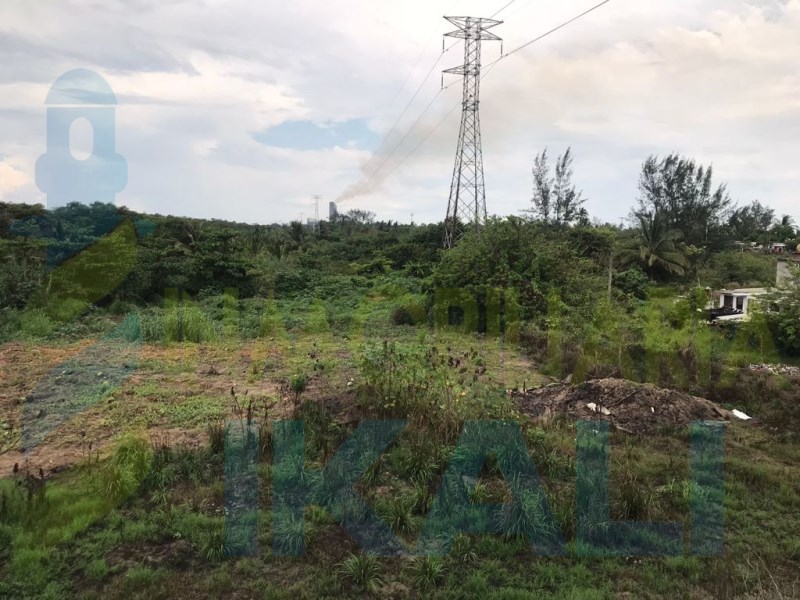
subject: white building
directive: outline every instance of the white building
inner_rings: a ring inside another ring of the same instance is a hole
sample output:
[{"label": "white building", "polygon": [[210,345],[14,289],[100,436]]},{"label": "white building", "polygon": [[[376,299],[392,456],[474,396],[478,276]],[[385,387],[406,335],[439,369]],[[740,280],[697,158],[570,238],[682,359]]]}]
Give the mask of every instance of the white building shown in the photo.
[{"label": "white building", "polygon": [[741,289],[723,290],[719,291],[719,299],[717,305],[720,309],[728,309],[738,311],[737,313],[717,317],[716,320],[725,321],[740,321],[747,320],[754,304],[758,302],[758,298],[768,293],[767,288],[739,288]]}]

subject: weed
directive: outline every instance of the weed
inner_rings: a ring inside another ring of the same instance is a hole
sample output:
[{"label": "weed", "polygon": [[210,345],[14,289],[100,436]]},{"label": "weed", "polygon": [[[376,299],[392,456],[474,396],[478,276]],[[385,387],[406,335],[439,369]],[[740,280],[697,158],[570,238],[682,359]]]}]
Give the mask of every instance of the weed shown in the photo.
[{"label": "weed", "polygon": [[200,549],[201,556],[209,562],[213,563],[222,561],[226,555],[225,534],[223,526],[215,526],[205,533]]},{"label": "weed", "polygon": [[415,496],[409,495],[402,495],[397,497],[381,498],[380,503],[376,506],[376,510],[387,524],[395,531],[399,533],[410,533],[416,529],[417,525],[417,520],[414,516],[413,512],[416,502]]},{"label": "weed", "polygon": [[365,554],[356,555],[351,553],[343,562],[338,565],[338,572],[342,580],[346,581],[354,588],[375,593],[383,583],[381,576],[381,567],[377,557]]},{"label": "weed", "polygon": [[189,304],[184,303],[164,311],[163,322],[164,342],[188,342],[201,343],[211,341],[216,337],[212,326],[208,319],[198,307]]},{"label": "weed", "polygon": [[101,581],[106,577],[109,571],[109,567],[103,558],[92,560],[86,567],[85,572],[87,577],[95,581]]},{"label": "weed", "polygon": [[308,380],[305,373],[299,372],[292,377],[290,381],[290,388],[294,395],[294,403],[296,407],[299,403],[300,396],[307,388],[308,384]]},{"label": "weed", "polygon": [[221,455],[224,451],[224,447],[226,428],[224,421],[217,421],[208,425],[207,429],[209,449],[212,454]]},{"label": "weed", "polygon": [[436,586],[443,578],[445,573],[443,559],[436,557],[420,557],[413,560],[410,567],[410,578],[415,587],[421,591],[425,591]]}]

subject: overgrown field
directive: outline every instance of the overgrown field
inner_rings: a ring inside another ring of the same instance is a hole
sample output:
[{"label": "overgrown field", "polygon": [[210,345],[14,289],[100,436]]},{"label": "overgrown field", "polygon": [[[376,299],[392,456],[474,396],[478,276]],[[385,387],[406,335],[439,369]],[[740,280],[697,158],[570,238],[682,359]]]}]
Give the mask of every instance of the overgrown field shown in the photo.
[{"label": "overgrown field", "polygon": [[[7,423],[46,421],[59,385],[46,385],[51,378],[64,377],[75,390],[98,390],[56,428],[43,430],[25,455],[16,449],[1,455],[3,474],[0,496],[0,597],[167,598],[571,598],[797,598],[800,557],[800,447],[795,428],[774,418],[753,423],[728,423],[725,428],[724,551],[719,557],[690,555],[690,443],[688,429],[667,427],[642,435],[611,431],[609,520],[680,521],[688,535],[682,554],[670,557],[618,556],[589,552],[576,541],[576,423],[560,417],[538,422],[521,411],[507,390],[537,387],[551,382],[552,365],[531,361],[531,352],[503,338],[411,325],[388,325],[392,311],[375,311],[357,327],[336,330],[325,316],[302,327],[271,319],[268,307],[258,320],[258,335],[225,337],[223,317],[212,340],[198,333],[194,342],[146,343],[129,347],[132,368],[119,376],[92,362],[70,374],[63,364],[81,365],[80,356],[103,360],[90,351],[102,338],[17,342],[2,346],[2,410]],[[305,469],[322,468],[365,419],[405,419],[407,427],[366,471],[356,486],[366,502],[410,549],[421,535],[466,421],[495,420],[517,423],[567,551],[560,557],[537,556],[528,542],[535,519],[516,502],[504,473],[504,458],[491,452],[477,479],[467,484],[471,504],[506,504],[490,535],[457,534],[445,557],[376,557],[363,552],[320,501],[310,502],[302,522],[274,527],[274,488],[281,466],[273,454],[274,421],[302,419],[305,431]],[[248,418],[259,432],[257,553],[238,557],[236,541],[226,532],[225,425],[229,428]],[[798,404],[797,381],[749,374],[749,386],[720,383],[715,393],[722,406],[773,415]],[[42,413],[25,414],[20,399],[35,393]],[[180,324],[184,331],[201,331],[207,321],[192,326],[190,316]],[[303,550],[283,557],[275,548]],[[169,314],[159,326],[169,328]]]}]

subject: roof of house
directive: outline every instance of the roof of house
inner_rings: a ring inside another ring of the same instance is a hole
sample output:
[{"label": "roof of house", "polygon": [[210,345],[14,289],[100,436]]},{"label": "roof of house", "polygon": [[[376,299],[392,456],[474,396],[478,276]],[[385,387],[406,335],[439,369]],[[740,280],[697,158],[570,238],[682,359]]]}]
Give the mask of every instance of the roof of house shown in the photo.
[{"label": "roof of house", "polygon": [[750,296],[766,294],[768,292],[767,288],[740,288],[738,289],[734,289],[728,290],[726,289],[720,290],[719,294],[747,295]]}]

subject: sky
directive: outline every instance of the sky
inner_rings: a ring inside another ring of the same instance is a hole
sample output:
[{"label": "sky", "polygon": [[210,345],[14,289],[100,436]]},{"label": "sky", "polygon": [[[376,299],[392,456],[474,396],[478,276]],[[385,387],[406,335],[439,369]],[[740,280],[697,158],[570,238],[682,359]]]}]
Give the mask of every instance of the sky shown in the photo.
[{"label": "sky", "polygon": [[[330,200],[338,201],[340,213],[355,208],[371,210],[384,220],[435,222],[445,217],[459,126],[461,90],[456,76],[439,73],[463,62],[460,44],[442,53],[442,34],[453,29],[442,15],[493,16],[509,0],[353,0],[277,2],[270,0],[1,0],[0,5],[0,201],[49,203],[35,181],[35,160],[46,151],[46,97],[51,84],[67,70],[86,67],[105,77],[116,95],[116,151],[128,161],[128,184],[115,201],[137,211],[261,223],[314,217],[313,195],[323,195],[322,217]],[[677,152],[714,166],[715,181],[727,183],[732,199],[741,205],[757,199],[800,222],[800,68],[800,0],[614,0],[562,30],[499,61],[482,77],[480,110],[488,213],[499,215],[519,214],[530,207],[532,162],[545,147],[552,157],[572,147],[576,185],[583,191],[590,214],[603,222],[620,222],[636,201],[638,172],[647,155]],[[494,28],[507,52],[591,7],[599,0],[515,0],[495,17],[505,22]],[[78,122],[71,132],[74,156],[91,154],[92,131]],[[500,56],[500,43],[484,42],[484,66]]]}]

